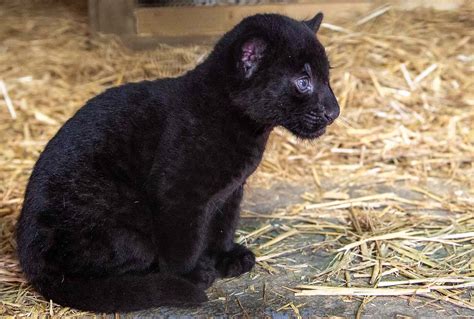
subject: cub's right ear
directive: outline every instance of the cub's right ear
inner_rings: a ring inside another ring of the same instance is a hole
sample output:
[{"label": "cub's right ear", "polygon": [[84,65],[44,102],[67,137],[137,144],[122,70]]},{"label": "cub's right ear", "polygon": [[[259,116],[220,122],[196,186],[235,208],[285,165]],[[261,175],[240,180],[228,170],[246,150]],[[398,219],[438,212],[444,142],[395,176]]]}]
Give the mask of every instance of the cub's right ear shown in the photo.
[{"label": "cub's right ear", "polygon": [[308,27],[316,33],[317,33],[320,27],[324,16],[322,12],[320,12],[316,14],[312,19],[303,22],[308,26]]},{"label": "cub's right ear", "polygon": [[241,71],[246,79],[250,78],[258,69],[264,56],[265,51],[267,47],[267,43],[263,40],[259,38],[252,38],[248,40],[241,46],[239,60],[237,64],[240,72]]}]

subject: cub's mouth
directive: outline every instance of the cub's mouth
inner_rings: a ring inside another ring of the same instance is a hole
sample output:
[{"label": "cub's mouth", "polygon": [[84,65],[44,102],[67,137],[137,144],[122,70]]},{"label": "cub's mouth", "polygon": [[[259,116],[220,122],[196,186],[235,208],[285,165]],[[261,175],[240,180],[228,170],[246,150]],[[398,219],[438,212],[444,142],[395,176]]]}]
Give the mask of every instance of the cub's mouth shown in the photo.
[{"label": "cub's mouth", "polygon": [[319,137],[323,135],[326,131],[327,126],[333,123],[335,119],[324,114],[319,114],[314,111],[311,111],[299,117],[299,118],[284,124],[283,126],[296,136],[300,138],[307,139],[314,139]]}]

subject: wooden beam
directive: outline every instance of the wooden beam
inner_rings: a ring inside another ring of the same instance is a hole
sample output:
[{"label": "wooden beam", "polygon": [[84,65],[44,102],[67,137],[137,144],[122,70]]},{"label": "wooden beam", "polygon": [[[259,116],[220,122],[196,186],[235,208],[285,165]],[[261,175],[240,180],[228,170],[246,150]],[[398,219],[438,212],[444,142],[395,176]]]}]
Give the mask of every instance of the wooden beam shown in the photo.
[{"label": "wooden beam", "polygon": [[372,7],[372,1],[368,0],[334,0],[332,1],[324,1],[313,3],[252,5],[201,7],[169,7],[139,8],[135,10],[136,24],[136,31],[139,36],[158,36],[162,37],[187,36],[215,36],[220,35],[229,30],[245,17],[259,13],[277,13],[289,16],[293,18],[301,20],[310,18],[320,11],[325,12],[326,19],[330,20],[336,18],[347,17],[359,13],[367,12]]},{"label": "wooden beam", "polygon": [[[392,1],[397,9],[406,10],[413,10],[421,7],[424,8],[431,8],[437,10],[455,10],[462,6],[467,1],[465,0],[409,0],[411,1],[405,0],[392,0]],[[466,0],[471,2],[472,0]]]}]

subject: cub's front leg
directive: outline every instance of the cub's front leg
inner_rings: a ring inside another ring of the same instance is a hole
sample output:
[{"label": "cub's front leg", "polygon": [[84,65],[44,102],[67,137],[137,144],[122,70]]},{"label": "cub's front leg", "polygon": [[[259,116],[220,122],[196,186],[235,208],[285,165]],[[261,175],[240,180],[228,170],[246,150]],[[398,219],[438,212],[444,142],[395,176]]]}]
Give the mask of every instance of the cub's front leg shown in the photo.
[{"label": "cub's front leg", "polygon": [[255,265],[255,255],[249,250],[241,245],[234,243],[234,239],[235,231],[239,221],[240,203],[242,199],[243,191],[243,185],[236,190],[224,201],[210,203],[209,209],[212,216],[207,234],[207,248],[199,258],[194,269],[183,276],[203,289],[207,289],[219,277],[232,277],[237,276],[250,270]]},{"label": "cub's front leg", "polygon": [[189,206],[184,203],[173,202],[169,207],[162,207],[160,213],[155,222],[159,233],[156,234],[158,249],[158,254],[159,268],[161,272],[168,272],[183,275],[187,274],[196,268],[198,261],[204,250],[207,236],[209,221],[208,213],[204,206],[194,205]]},{"label": "cub's front leg", "polygon": [[196,285],[200,288],[204,290],[210,287],[217,278],[218,278],[219,274],[215,267],[215,258],[204,252],[200,257],[197,262],[195,267],[192,271],[182,276],[187,279]]},{"label": "cub's front leg", "polygon": [[211,254],[215,256],[216,264],[216,269],[221,277],[232,277],[240,275],[251,270],[255,264],[255,256],[250,250],[243,246],[234,242],[234,238],[240,215],[240,205],[243,195],[243,184],[238,189],[234,191],[226,201],[219,205],[215,212],[210,225],[210,241],[208,245]]}]

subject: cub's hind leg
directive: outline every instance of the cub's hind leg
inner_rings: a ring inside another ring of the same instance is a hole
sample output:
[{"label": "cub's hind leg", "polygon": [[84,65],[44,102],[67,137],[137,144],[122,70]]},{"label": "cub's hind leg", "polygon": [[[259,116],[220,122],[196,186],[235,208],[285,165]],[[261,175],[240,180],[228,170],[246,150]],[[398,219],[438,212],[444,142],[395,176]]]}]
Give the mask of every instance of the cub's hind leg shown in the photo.
[{"label": "cub's hind leg", "polygon": [[[17,233],[18,253],[22,267],[28,278],[32,281],[45,275],[52,276],[99,277],[120,275],[126,273],[145,272],[152,268],[155,262],[155,253],[147,230],[138,225],[123,224],[117,216],[121,212],[119,207],[113,212],[100,213],[94,205],[81,206],[69,211],[45,210],[30,211],[24,209],[18,225]],[[123,206],[123,210],[131,208]],[[85,211],[90,212],[86,216]]]},{"label": "cub's hind leg", "polygon": [[[142,235],[132,230],[120,228],[111,228],[106,232],[100,229],[82,231],[81,237],[75,237],[72,233],[62,232],[56,233],[54,242],[56,243],[47,250],[45,256],[46,265],[61,272],[66,275],[71,275],[81,277],[106,277],[117,276],[129,273],[144,273],[152,271],[153,266],[156,258],[151,246]],[[77,244],[68,246],[60,243],[74,242]]]}]

